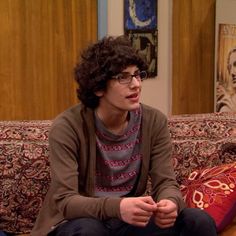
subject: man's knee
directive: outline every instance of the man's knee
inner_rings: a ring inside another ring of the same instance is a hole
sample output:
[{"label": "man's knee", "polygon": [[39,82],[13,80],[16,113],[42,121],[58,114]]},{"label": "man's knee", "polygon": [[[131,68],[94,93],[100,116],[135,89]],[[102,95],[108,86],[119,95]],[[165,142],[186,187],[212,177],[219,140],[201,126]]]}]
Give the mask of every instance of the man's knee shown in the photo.
[{"label": "man's knee", "polygon": [[209,215],[204,211],[197,208],[185,208],[181,213],[184,221],[187,223],[193,223],[197,224],[202,225],[202,223],[215,224],[215,223],[211,216]]},{"label": "man's knee", "polygon": [[188,232],[192,232],[197,234],[197,232],[200,233],[201,231],[201,235],[207,235],[207,232],[210,232],[209,236],[210,235],[216,235],[216,229],[215,222],[211,216],[206,212],[197,208],[184,208],[186,209],[182,210],[179,216],[179,224],[183,231]]}]

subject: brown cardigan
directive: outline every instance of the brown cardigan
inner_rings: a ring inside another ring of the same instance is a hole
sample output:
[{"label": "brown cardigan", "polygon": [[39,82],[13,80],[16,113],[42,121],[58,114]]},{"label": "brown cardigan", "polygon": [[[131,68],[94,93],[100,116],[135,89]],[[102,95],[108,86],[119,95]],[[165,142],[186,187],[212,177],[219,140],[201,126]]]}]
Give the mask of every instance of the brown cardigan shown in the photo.
[{"label": "brown cardigan", "polygon": [[[49,137],[50,151],[51,178],[52,182],[31,234],[33,236],[45,236],[59,223],[69,219],[84,217],[92,217],[100,219],[105,219],[115,217],[120,218],[119,206],[121,198],[108,197],[98,198],[94,197],[95,172],[96,160],[96,142],[94,124],[94,111],[81,105],[77,105],[64,112],[56,118],[52,126]],[[183,199],[174,175],[171,159],[171,145],[166,117],[159,111],[142,104],[142,138],[141,151],[143,158],[138,183],[134,191],[133,196],[140,196],[144,194],[149,174],[152,180],[152,195],[155,201],[166,198],[170,199],[177,203],[179,211],[184,207]]]}]

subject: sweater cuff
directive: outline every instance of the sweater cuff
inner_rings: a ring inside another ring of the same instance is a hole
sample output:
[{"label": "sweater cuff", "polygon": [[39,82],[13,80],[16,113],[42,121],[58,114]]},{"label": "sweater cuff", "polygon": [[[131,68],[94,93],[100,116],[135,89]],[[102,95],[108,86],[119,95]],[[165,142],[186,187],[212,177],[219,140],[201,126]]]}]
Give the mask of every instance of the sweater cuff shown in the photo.
[{"label": "sweater cuff", "polygon": [[109,218],[117,218],[121,219],[120,210],[120,203],[122,199],[123,198],[107,198],[104,203],[105,205],[106,213]]}]

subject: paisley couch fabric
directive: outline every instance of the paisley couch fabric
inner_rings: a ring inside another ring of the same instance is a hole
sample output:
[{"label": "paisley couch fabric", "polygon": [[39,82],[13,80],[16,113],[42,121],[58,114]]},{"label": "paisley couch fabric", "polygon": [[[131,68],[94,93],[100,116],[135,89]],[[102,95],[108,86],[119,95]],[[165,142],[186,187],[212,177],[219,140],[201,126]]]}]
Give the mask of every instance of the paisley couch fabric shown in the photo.
[{"label": "paisley couch fabric", "polygon": [[170,132],[173,144],[173,160],[178,183],[179,182],[184,199],[188,207],[192,207],[199,208],[208,212],[215,220],[218,232],[220,232],[233,221],[233,218],[236,217],[236,114],[219,113],[211,114],[185,115],[179,116],[172,116],[169,120],[169,124]]},{"label": "paisley couch fabric", "polygon": [[51,121],[6,121],[4,122],[0,122],[0,202],[0,229],[9,232],[18,233],[29,232],[33,226],[37,214],[47,191],[50,180],[50,174],[48,158],[49,151],[48,144],[48,134],[51,123]]},{"label": "paisley couch fabric", "polygon": [[[50,172],[48,158],[49,152],[48,139],[48,135],[52,121],[45,120],[43,121],[4,121],[0,122],[0,182],[1,186],[0,191],[0,230],[15,233],[29,233],[32,228],[50,183]],[[186,115],[181,115],[169,117],[169,127],[173,145],[173,161],[178,182],[183,187],[186,182],[194,171],[200,171],[206,168],[210,168],[230,163],[236,163],[236,114],[210,113],[212,114]],[[192,194],[188,194],[188,196],[191,202]],[[190,191],[183,191],[183,194],[189,193]]]},{"label": "paisley couch fabric", "polygon": [[171,136],[173,143],[173,158],[175,170],[178,182],[181,183],[193,170],[207,167],[211,167],[227,163],[231,163],[236,161],[236,114],[214,113],[209,114],[184,115],[172,116],[169,120],[169,125]]}]

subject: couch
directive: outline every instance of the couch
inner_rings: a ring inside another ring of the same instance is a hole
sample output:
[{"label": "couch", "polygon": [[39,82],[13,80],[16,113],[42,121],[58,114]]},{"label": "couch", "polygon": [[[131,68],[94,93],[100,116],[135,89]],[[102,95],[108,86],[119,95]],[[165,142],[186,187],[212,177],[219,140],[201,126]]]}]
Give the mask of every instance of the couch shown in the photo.
[{"label": "couch", "polygon": [[[186,204],[191,207],[197,207],[208,212],[215,219],[220,236],[236,236],[236,114],[218,113],[209,113],[211,114],[178,115],[169,117],[168,121],[173,147],[173,163],[178,181]],[[48,140],[48,135],[52,120],[44,120],[42,121],[0,121],[0,182],[1,186],[0,191],[0,229],[9,232],[13,235],[21,234],[28,235],[33,225],[48,188],[50,180],[50,170],[48,158],[49,153]],[[147,193],[150,191],[150,184],[148,184]]]}]

